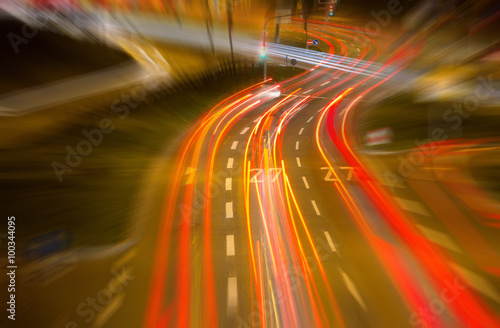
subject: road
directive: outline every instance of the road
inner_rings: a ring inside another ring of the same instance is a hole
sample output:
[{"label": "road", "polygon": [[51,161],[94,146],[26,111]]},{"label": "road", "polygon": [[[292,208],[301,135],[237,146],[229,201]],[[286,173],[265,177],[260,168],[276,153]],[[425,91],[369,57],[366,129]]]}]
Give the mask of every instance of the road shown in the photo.
[{"label": "road", "polygon": [[[143,327],[221,326],[226,327],[313,327],[497,326],[493,305],[481,295],[456,273],[442,249],[419,233],[402,208],[412,210],[412,206],[398,206],[396,199],[389,195],[351,148],[350,111],[369,94],[391,78],[395,80],[411,56],[411,50],[403,49],[388,60],[386,66],[375,63],[382,51],[374,40],[370,40],[356,31],[311,24],[309,34],[329,46],[330,55],[323,60],[358,68],[341,70],[322,65],[310,66],[307,71],[279,85],[256,85],[231,96],[213,108],[190,130],[175,156],[162,216],[158,226],[147,299],[140,308],[144,310]],[[138,302],[124,301],[121,314],[138,310]],[[110,326],[121,326],[127,316],[116,315],[108,321]],[[285,33],[301,33],[298,24]]]},{"label": "road", "polygon": [[[94,267],[110,273],[96,281],[90,290],[76,287],[70,300],[54,295],[48,300],[58,305],[45,312],[47,316],[66,308],[54,326],[77,327],[370,327],[498,327],[498,298],[495,288],[488,288],[494,278],[485,278],[475,273],[478,254],[462,251],[471,242],[464,236],[455,244],[444,226],[430,224],[446,216],[441,205],[431,205],[433,200],[424,190],[431,187],[415,181],[398,194],[392,194],[375,173],[374,165],[356,151],[355,113],[360,104],[369,102],[373,93],[394,88],[394,83],[410,74],[405,68],[417,50],[407,45],[387,57],[383,45],[356,30],[317,22],[309,24],[309,35],[319,40],[328,54],[310,55],[301,62],[304,72],[277,85],[268,80],[231,95],[208,111],[155,165],[151,180],[144,186],[143,207],[137,210],[138,219],[144,213],[154,214],[154,218],[137,220],[139,239],[110,260],[95,260]],[[302,55],[299,50],[275,45],[270,48],[270,60],[281,61],[284,54]],[[296,22],[283,32],[286,38],[302,37],[301,22]],[[464,255],[462,263],[447,252],[451,248]],[[67,276],[57,284],[70,286],[74,278]],[[457,210],[452,202],[447,202],[446,211]],[[419,221],[418,214],[428,220],[426,224]]]}]

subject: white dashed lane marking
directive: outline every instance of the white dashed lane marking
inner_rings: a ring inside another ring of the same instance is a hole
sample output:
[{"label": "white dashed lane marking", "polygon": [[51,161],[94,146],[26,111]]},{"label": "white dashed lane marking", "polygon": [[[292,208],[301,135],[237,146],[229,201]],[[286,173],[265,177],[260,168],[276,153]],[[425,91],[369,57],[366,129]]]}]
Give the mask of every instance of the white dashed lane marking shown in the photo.
[{"label": "white dashed lane marking", "polygon": [[301,128],[300,132],[299,130],[299,134],[300,136],[303,132],[304,128]]},{"label": "white dashed lane marking", "polygon": [[307,190],[308,188],[309,190],[309,185],[307,180],[305,176],[303,176],[302,179]]},{"label": "white dashed lane marking", "polygon": [[234,256],[235,254],[234,237],[234,235],[226,235],[226,252],[227,256]]},{"label": "white dashed lane marking", "polygon": [[232,178],[226,178],[225,183],[225,190],[229,191],[232,190]]},{"label": "white dashed lane marking", "polygon": [[239,141],[233,141],[232,145],[231,146],[232,151],[233,150],[237,148]]},{"label": "white dashed lane marking", "polygon": [[305,94],[306,94],[312,91],[314,89],[310,89],[304,92],[302,93]]},{"label": "white dashed lane marking", "polygon": [[246,127],[239,133],[242,135],[244,135],[250,128],[251,127]]},{"label": "white dashed lane marking", "polygon": [[320,85],[321,86],[323,86],[331,82],[332,81],[327,81],[325,82]]},{"label": "white dashed lane marking", "polygon": [[227,300],[228,312],[231,312],[235,310],[237,306],[238,301],[237,290],[237,278],[235,277],[228,277],[227,296]]},{"label": "white dashed lane marking", "polygon": [[308,119],[307,123],[308,123],[315,117],[312,116]]},{"label": "white dashed lane marking", "polygon": [[335,247],[331,238],[328,232],[326,231],[324,231],[324,233],[326,237],[328,244],[330,247],[332,251],[332,252],[336,252],[336,247]]},{"label": "white dashed lane marking", "polygon": [[313,200],[311,201],[315,211],[318,216],[322,215],[321,214],[317,206],[315,201]]},{"label": "white dashed lane marking", "polygon": [[299,150],[299,141],[296,141],[296,144],[295,149],[298,150]]},{"label": "white dashed lane marking", "polygon": [[226,218],[233,218],[233,203],[231,202],[226,202]]},{"label": "white dashed lane marking", "polygon": [[228,169],[233,168],[234,158],[228,158],[227,167]]},{"label": "white dashed lane marking", "polygon": [[296,159],[298,167],[301,167],[301,162],[299,157],[296,157]]}]

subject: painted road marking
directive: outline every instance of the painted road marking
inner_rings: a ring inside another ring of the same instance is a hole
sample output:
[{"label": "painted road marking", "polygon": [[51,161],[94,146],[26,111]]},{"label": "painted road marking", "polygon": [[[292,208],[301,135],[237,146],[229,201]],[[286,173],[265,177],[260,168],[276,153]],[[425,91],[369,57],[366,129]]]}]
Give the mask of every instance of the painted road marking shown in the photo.
[{"label": "painted road marking", "polygon": [[250,128],[251,127],[245,127],[240,133],[240,135],[244,135]]},{"label": "painted road marking", "polygon": [[327,81],[325,82],[320,85],[321,86],[323,86],[331,82],[332,81]]},{"label": "painted road marking", "polygon": [[307,188],[305,189],[309,189],[309,185],[307,180],[305,176],[302,177],[305,187]]},{"label": "painted road marking", "polygon": [[427,239],[439,245],[458,253],[462,253],[462,251],[456,242],[449,236],[443,233],[433,229],[428,228],[424,226],[420,225],[415,225],[420,229]]},{"label": "painted road marking", "polygon": [[332,252],[336,252],[336,248],[332,241],[332,240],[328,232],[326,231],[324,231],[324,233],[326,237],[328,243],[332,251]]},{"label": "painted road marking", "polygon": [[306,94],[312,91],[314,89],[310,89],[304,92],[302,93],[305,94]]},{"label": "painted road marking", "polygon": [[296,141],[296,145],[295,149],[298,150],[299,150],[299,141]]},{"label": "painted road marking", "polygon": [[491,282],[482,276],[454,263],[449,263],[466,281],[472,288],[490,298],[500,304],[500,297],[497,292],[495,288]]},{"label": "painted road marking", "polygon": [[98,328],[103,327],[106,323],[116,312],[122,305],[124,300],[125,294],[126,293],[121,293],[117,295],[112,299],[112,300],[98,315],[95,319],[94,323],[91,328]]},{"label": "painted road marking", "polygon": [[112,265],[112,268],[118,269],[123,267],[134,258],[137,256],[138,252],[137,248],[133,248],[121,257],[115,261]]},{"label": "painted road marking", "polygon": [[351,294],[353,297],[363,309],[363,310],[367,311],[367,308],[357,288],[353,282],[350,278],[345,272],[340,269],[339,270],[339,271],[341,275],[342,276],[347,289]]},{"label": "painted road marking", "polygon": [[233,203],[231,202],[226,202],[226,218],[233,218]]},{"label": "painted road marking", "polygon": [[299,135],[301,135],[304,129],[305,128],[301,128],[300,132],[299,130]]},{"label": "painted road marking", "polygon": [[302,167],[301,166],[300,158],[298,157],[296,157],[296,159],[298,167]]},{"label": "painted road marking", "polygon": [[307,123],[308,123],[315,117],[312,116],[308,119]]},{"label": "painted road marking", "polygon": [[228,158],[227,167],[228,169],[233,168],[234,158]]},{"label": "painted road marking", "polygon": [[233,150],[237,148],[239,141],[233,141],[232,145],[231,146],[232,151]]},{"label": "painted road marking", "polygon": [[232,190],[232,178],[226,178],[225,183],[225,190],[229,191]]},{"label": "painted road marking", "polygon": [[234,256],[235,254],[234,237],[234,235],[226,235],[226,252],[227,256]]},{"label": "painted road marking", "polygon": [[311,201],[315,211],[318,216],[321,215],[321,214],[317,206],[315,201],[313,200]]},{"label": "painted road marking", "polygon": [[397,197],[393,197],[400,206],[402,208],[407,211],[411,212],[425,216],[431,216],[431,215],[428,210],[424,207],[419,202],[411,200],[401,198]]},{"label": "painted road marking", "polygon": [[227,300],[228,312],[235,310],[236,307],[238,302],[237,289],[237,278],[235,277],[228,277],[228,283]]}]

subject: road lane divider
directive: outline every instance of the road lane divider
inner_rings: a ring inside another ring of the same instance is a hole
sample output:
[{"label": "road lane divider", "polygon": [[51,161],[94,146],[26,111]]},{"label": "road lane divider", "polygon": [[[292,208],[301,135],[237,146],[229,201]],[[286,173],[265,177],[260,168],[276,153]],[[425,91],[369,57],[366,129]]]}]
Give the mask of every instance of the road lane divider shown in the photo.
[{"label": "road lane divider", "polygon": [[315,201],[316,200],[313,200],[311,201],[315,211],[318,216],[322,215],[321,214],[319,210]]},{"label": "road lane divider", "polygon": [[308,182],[305,176],[303,176],[302,179],[306,188],[306,189],[310,189]]},{"label": "road lane divider", "polygon": [[235,254],[234,237],[234,235],[226,235],[226,255],[229,256],[234,256]]},{"label": "road lane divider", "polygon": [[226,218],[233,218],[233,203],[231,202],[226,202]]}]

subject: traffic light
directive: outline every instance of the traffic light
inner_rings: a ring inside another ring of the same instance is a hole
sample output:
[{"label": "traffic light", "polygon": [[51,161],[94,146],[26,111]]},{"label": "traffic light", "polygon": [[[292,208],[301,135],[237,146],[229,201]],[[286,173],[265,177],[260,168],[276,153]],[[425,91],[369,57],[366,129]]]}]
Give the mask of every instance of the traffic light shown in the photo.
[{"label": "traffic light", "polygon": [[328,5],[329,11],[328,15],[331,17],[333,17],[335,15],[334,10],[334,4],[330,4]]}]

